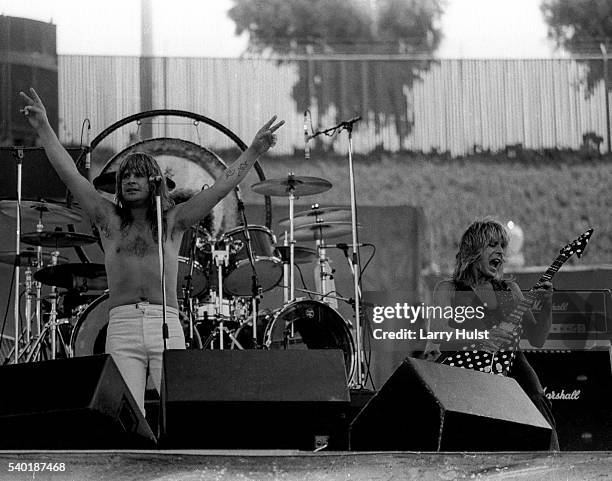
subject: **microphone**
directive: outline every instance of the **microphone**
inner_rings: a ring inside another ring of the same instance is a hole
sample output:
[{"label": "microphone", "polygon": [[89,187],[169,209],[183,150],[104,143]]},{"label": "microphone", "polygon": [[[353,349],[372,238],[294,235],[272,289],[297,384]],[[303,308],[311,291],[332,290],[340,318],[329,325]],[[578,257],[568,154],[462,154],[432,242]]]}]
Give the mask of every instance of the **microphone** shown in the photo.
[{"label": "microphone", "polygon": [[304,112],[304,132],[305,154],[305,158],[306,160],[310,160],[310,156],[309,139],[307,121],[308,110],[307,110],[305,111]]},{"label": "microphone", "polygon": [[163,177],[159,175],[153,175],[148,178],[149,182],[152,182],[156,184],[160,184],[162,181]]},{"label": "microphone", "polygon": [[85,168],[88,172],[89,171],[91,167],[91,159],[90,138],[90,133],[91,127],[89,119],[86,119],[87,123],[86,140],[87,149],[86,150],[85,164]]},{"label": "microphone", "polygon": [[[348,257],[348,249],[352,247],[352,244],[340,243],[339,243],[334,246],[335,247],[343,251],[344,255]],[[367,245],[363,243],[357,243],[357,247],[363,247]]]},{"label": "microphone", "polygon": [[361,116],[357,116],[352,118],[347,121],[343,122],[344,125],[350,125],[355,123],[361,120]]}]

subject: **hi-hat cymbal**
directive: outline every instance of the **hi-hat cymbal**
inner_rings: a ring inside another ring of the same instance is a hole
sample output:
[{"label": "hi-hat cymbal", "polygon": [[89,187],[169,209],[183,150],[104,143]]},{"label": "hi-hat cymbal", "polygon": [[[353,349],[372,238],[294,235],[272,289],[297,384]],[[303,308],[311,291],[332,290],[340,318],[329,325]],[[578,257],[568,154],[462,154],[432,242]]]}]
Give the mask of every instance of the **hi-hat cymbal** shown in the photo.
[{"label": "hi-hat cymbal", "polygon": [[[313,262],[317,260],[318,256],[316,250],[309,248],[301,246],[294,246],[294,264],[305,264]],[[276,246],[277,249],[281,255],[281,259],[285,262],[290,262],[290,246]]]},{"label": "hi-hat cymbal", "polygon": [[[351,211],[347,208],[336,207],[318,208],[319,207],[308,210],[299,212],[294,214],[294,229],[306,225],[311,224],[317,221],[322,222],[337,222],[346,221],[350,222],[351,218]],[[290,218],[282,218],[278,224],[278,229],[281,231],[288,231],[290,227]]]},{"label": "hi-hat cymbal", "polygon": [[103,264],[91,263],[69,263],[67,264],[49,266],[39,270],[34,274],[34,278],[38,281],[46,285],[54,286],[69,289],[75,288],[82,291],[90,289],[97,290],[106,290],[108,286],[105,268]]},{"label": "hi-hat cymbal", "polygon": [[319,222],[303,225],[298,228],[294,229],[294,240],[303,241],[321,240],[338,237],[351,233],[351,222],[337,221],[339,222]]},{"label": "hi-hat cymbal", "polygon": [[[93,184],[96,189],[112,194],[116,194],[116,174],[115,170],[110,172],[107,172],[100,175],[93,180]],[[169,177],[165,177],[166,183],[168,190],[173,190],[176,186],[175,182],[171,179]]]},{"label": "hi-hat cymbal", "polygon": [[252,185],[251,187],[254,192],[264,195],[288,197],[292,191],[296,197],[316,194],[324,192],[332,188],[332,183],[322,178],[303,176],[296,176],[290,175],[285,178],[271,179],[265,180]]},{"label": "hi-hat cymbal", "polygon": [[[70,209],[59,204],[42,201],[21,200],[21,222],[37,222],[42,218],[43,223],[59,223],[59,224],[80,222],[83,218],[82,214],[78,210]],[[17,200],[2,200],[0,203],[0,212],[5,215],[14,218],[16,218]]]},{"label": "hi-hat cymbal", "polygon": [[[36,250],[27,250],[20,253],[20,265],[33,267],[37,265],[37,259],[38,255]],[[0,263],[13,265],[15,259],[15,255],[14,251],[2,251],[0,254]],[[44,265],[52,261],[52,254],[47,252],[42,252],[42,261]],[[63,264],[68,262],[68,258],[61,256],[57,256],[57,264]]]},{"label": "hi-hat cymbal", "polygon": [[21,237],[21,241],[30,245],[54,248],[76,247],[94,243],[97,241],[96,237],[89,235],[75,232],[53,231],[43,231],[39,232],[34,232],[23,234]]}]

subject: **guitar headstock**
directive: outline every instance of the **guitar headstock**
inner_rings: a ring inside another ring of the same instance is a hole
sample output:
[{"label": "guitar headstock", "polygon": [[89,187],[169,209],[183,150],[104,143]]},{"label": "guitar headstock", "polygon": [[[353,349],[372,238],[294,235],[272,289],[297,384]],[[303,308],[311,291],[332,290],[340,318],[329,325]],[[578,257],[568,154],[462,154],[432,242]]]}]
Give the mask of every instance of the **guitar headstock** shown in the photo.
[{"label": "guitar headstock", "polygon": [[593,229],[589,228],[587,231],[561,249],[559,254],[563,255],[567,259],[575,254],[580,258],[584,252],[591,237],[593,233]]}]

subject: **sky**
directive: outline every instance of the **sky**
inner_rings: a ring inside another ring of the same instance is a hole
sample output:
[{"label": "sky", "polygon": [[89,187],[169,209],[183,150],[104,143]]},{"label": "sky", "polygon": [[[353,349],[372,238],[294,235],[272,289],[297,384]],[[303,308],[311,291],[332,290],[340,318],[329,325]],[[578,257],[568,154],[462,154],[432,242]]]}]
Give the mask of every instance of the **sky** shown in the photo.
[{"label": "sky", "polygon": [[[446,0],[447,4],[442,21],[444,39],[438,52],[439,58],[543,58],[557,56],[546,37],[546,28],[539,9],[540,0]],[[140,0],[0,0],[0,14],[53,22],[57,27],[57,49],[59,54],[107,55],[139,55],[141,50],[140,31]],[[232,0],[153,0],[153,54],[157,56],[237,57],[245,50],[248,40],[247,36],[236,37],[234,24],[226,14],[233,4]]]}]

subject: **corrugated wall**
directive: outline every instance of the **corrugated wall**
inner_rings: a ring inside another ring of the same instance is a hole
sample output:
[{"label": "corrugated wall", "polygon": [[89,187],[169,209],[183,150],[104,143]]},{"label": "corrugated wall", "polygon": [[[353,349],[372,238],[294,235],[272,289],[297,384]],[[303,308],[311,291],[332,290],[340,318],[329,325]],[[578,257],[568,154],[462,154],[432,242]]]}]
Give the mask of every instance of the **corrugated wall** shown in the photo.
[{"label": "corrugated wall", "polygon": [[[294,60],[174,58],[59,56],[60,136],[64,142],[79,144],[83,119],[90,118],[94,136],[116,121],[143,110],[142,105],[150,105],[155,109],[179,109],[197,113],[216,120],[248,142],[261,123],[274,113],[287,121],[276,152],[288,155],[303,148],[303,110],[311,109],[314,128],[325,129],[356,114],[364,117],[353,135],[355,152],[366,153],[376,148],[394,152],[401,150],[450,152],[454,156],[470,153],[476,147],[495,151],[518,142],[527,148],[579,148],[585,133],[594,132],[606,141],[604,85],[601,81],[588,96],[583,81],[583,66],[572,60],[418,60],[334,59]],[[182,138],[215,148],[224,148],[233,145],[229,139],[213,130],[183,118],[158,117],[150,120],[153,135]],[[142,134],[143,125],[131,124],[109,137],[106,145],[118,151]],[[320,147],[346,153],[346,135],[334,138],[320,136]],[[141,86],[140,73],[144,61],[152,75]]]}]

